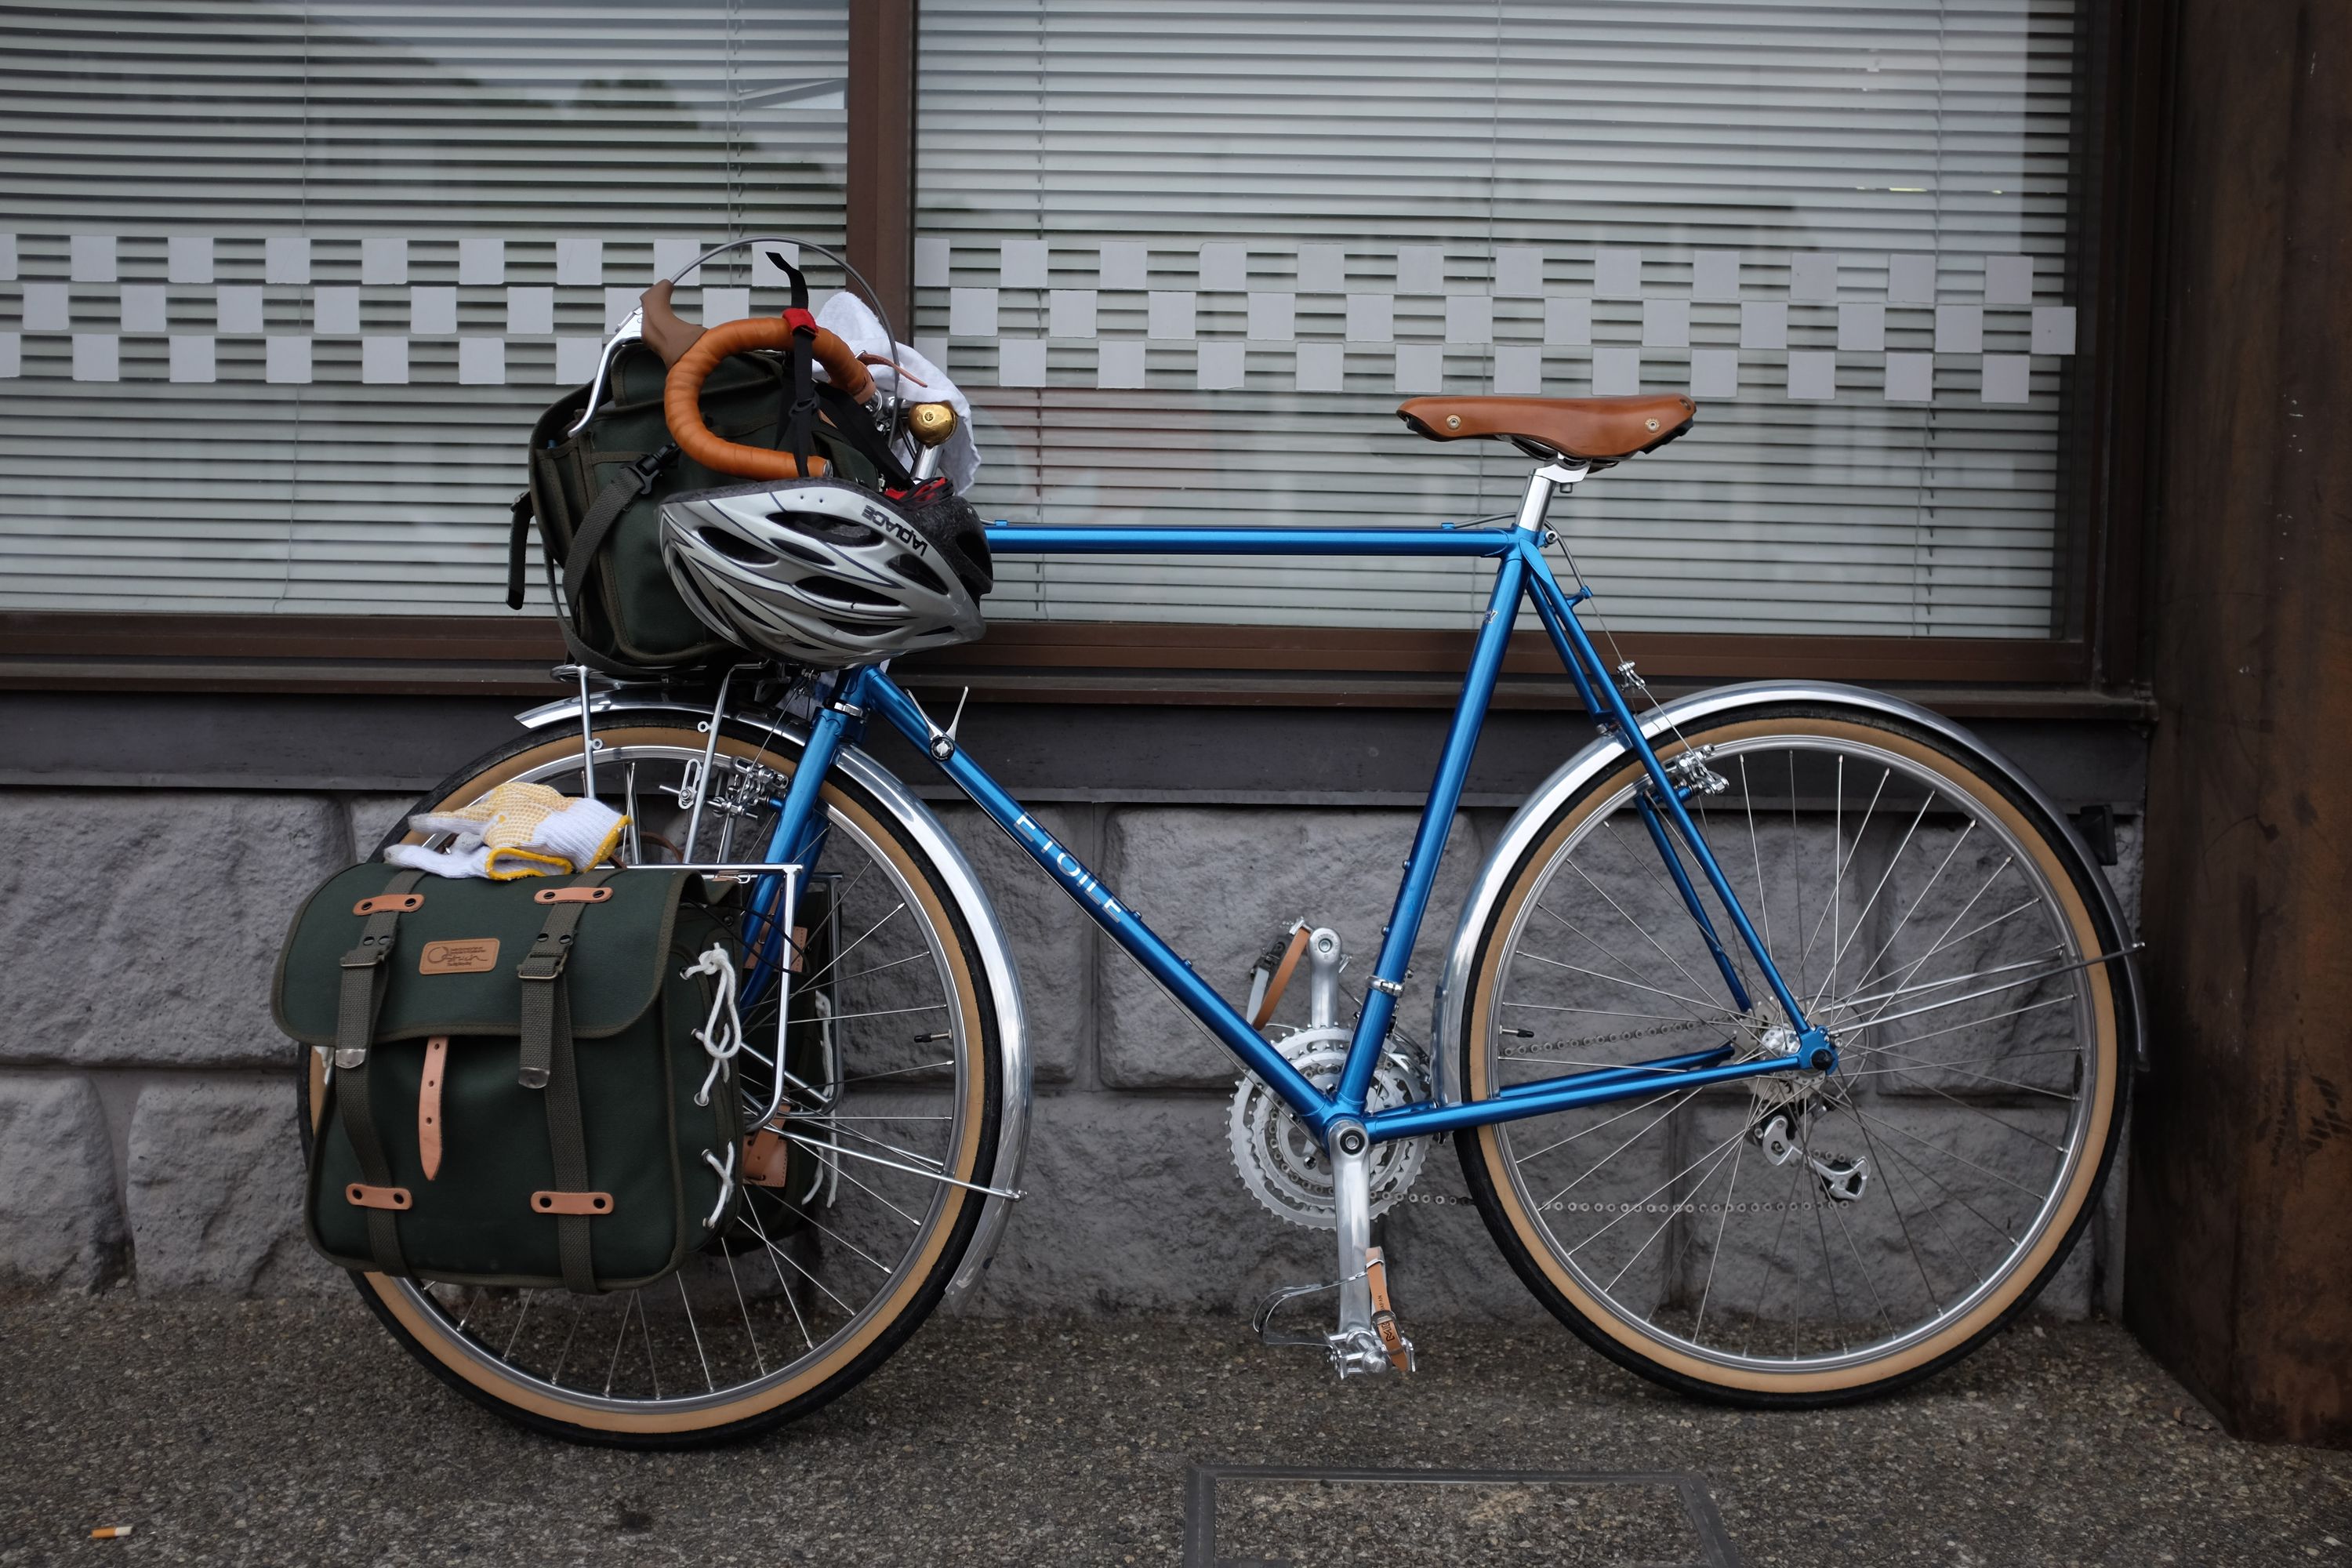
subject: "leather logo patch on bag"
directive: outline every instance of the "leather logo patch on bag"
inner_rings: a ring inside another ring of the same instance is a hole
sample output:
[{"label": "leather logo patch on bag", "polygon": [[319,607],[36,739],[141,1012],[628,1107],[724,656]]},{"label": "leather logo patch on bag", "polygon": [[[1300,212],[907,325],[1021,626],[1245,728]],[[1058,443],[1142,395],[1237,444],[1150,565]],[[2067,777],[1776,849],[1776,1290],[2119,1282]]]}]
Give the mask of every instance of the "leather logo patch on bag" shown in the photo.
[{"label": "leather logo patch on bag", "polygon": [[425,944],[420,955],[418,969],[420,974],[478,973],[492,969],[496,965],[499,946],[499,938],[436,941]]}]

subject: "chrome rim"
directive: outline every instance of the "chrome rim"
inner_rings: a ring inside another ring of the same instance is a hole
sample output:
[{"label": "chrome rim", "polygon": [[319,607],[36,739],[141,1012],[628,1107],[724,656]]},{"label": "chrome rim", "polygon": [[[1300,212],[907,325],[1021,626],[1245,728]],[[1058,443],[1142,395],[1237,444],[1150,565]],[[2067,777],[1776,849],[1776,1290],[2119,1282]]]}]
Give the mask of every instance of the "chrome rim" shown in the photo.
[{"label": "chrome rim", "polygon": [[[1839,1070],[1660,1093],[1497,1127],[1499,1169],[1553,1260],[1601,1310],[1651,1344],[1722,1368],[1778,1374],[1835,1372],[1895,1356],[1967,1318],[2015,1277],[2052,1228],[2069,1222],[2103,1085],[2091,957],[2040,863],[1969,776],[1845,736],[1805,733],[1801,726],[1715,745],[1708,763],[1727,787],[1692,799],[1694,816],[1793,994],[1840,1045]],[[1731,1045],[1740,1056],[1786,1049],[1784,1018],[1718,907],[1701,895],[1753,1005],[1739,1009],[1654,847],[1633,781],[1601,800],[1540,869],[1505,937],[1484,1053],[1496,1088],[1591,1068]]]},{"label": "chrome rim", "polygon": [[[952,1225],[958,1190],[944,1174],[971,1136],[966,1111],[973,1058],[947,947],[955,937],[930,922],[908,878],[856,823],[832,808],[825,848],[810,872],[809,932],[802,973],[794,976],[796,1026],[827,1069],[822,1081],[787,1071],[785,1096],[795,1155],[806,1157],[814,1188],[747,1188],[727,1229],[673,1277],[644,1289],[587,1298],[562,1291],[383,1280],[457,1356],[545,1399],[585,1413],[688,1415],[740,1403],[824,1366],[896,1298],[941,1226]],[[603,747],[595,753],[598,795],[635,818],[623,856],[654,862],[678,858],[688,819],[673,789],[703,752],[695,744]],[[770,1104],[777,1019],[772,1004],[748,1012],[735,1085],[748,1129]],[[707,813],[694,850],[700,860],[757,859],[767,823],[759,811],[738,817]],[[583,788],[576,753],[514,775],[578,794]]]}]

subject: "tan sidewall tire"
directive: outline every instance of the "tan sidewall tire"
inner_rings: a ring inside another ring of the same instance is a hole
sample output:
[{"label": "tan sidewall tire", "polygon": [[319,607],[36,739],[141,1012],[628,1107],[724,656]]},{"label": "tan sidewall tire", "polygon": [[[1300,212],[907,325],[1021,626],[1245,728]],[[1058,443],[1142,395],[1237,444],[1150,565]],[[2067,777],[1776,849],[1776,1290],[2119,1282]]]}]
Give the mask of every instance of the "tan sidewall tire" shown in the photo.
[{"label": "tan sidewall tire", "polygon": [[[540,1420],[604,1435],[688,1438],[740,1426],[823,1390],[893,1328],[940,1274],[959,1260],[941,1256],[961,1230],[965,1209],[980,1203],[978,1194],[950,1187],[943,1208],[913,1266],[855,1332],[795,1375],[730,1403],[685,1411],[635,1413],[591,1408],[554,1399],[461,1352],[394,1281],[376,1273],[355,1276],[379,1306],[437,1366],[495,1401]],[[890,826],[830,782],[822,802],[851,821],[898,866],[936,930],[942,932],[964,1014],[963,1038],[973,1052],[992,1051],[994,1032],[979,1004],[982,991],[950,908]],[[987,1061],[976,1060],[965,1070],[964,1140],[950,1169],[958,1179],[971,1183],[988,1143]],[[578,750],[578,738],[568,735],[501,760],[443,798],[444,807],[463,805],[491,786]],[[654,745],[700,748],[705,738],[688,729],[646,725],[596,731],[607,747]],[[310,1052],[310,1102],[313,1128],[323,1105],[324,1078],[315,1052]],[[761,747],[722,732],[718,749],[730,755],[761,757]],[[767,763],[788,774],[797,763],[797,753],[764,752]]]},{"label": "tan sidewall tire", "polygon": [[[1885,1358],[1836,1369],[1779,1373],[1721,1365],[1634,1331],[1596,1300],[1554,1256],[1512,1180],[1498,1126],[1479,1128],[1474,1137],[1494,1206],[1525,1258],[1590,1328],[1612,1341],[1625,1356],[1683,1380],[1743,1394],[1819,1399],[1905,1379],[1968,1347],[2041,1282],[2067,1243],[2104,1171],[2121,1084],[2116,1010],[2110,965],[2087,968],[2096,1029],[2097,1078],[2081,1152],[2062,1201],[2032,1248],[1976,1308],[1941,1330]],[[1895,730],[1832,718],[1790,715],[1729,722],[1689,731],[1690,741],[1719,743],[1779,733],[1853,741],[1893,752],[1967,784],[1972,804],[2000,818],[2032,853],[2084,954],[2104,952],[2100,927],[2066,864],[2029,816],[1965,762]],[[1589,788],[1522,860],[1519,875],[1496,910],[1473,972],[1470,1013],[1464,1040],[1464,1082],[1473,1101],[1493,1093],[1487,1052],[1504,934],[1511,931],[1539,872],[1592,813],[1615,795],[1640,764],[1629,763]],[[1679,742],[1657,749],[1664,759],[1684,749]]]}]

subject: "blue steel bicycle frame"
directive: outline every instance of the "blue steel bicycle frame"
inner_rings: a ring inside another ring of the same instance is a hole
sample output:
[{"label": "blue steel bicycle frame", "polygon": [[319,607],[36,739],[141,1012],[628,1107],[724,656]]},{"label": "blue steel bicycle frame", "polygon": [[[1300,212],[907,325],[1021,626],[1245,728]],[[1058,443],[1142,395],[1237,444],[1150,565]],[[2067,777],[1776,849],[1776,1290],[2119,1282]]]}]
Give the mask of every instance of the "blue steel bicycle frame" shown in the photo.
[{"label": "blue steel bicycle frame", "polygon": [[[991,526],[988,542],[997,555],[1074,553],[1467,557],[1498,562],[1493,589],[1338,1085],[1328,1095],[1310,1084],[1245,1018],[954,742],[881,668],[857,668],[842,676],[815,721],[767,849],[772,864],[811,858],[824,818],[814,811],[818,787],[842,743],[855,742],[868,715],[877,715],[919,749],[1215,1037],[1277,1092],[1319,1137],[1341,1121],[1360,1123],[1374,1141],[1440,1132],[1649,1094],[1664,1084],[1690,1087],[1801,1068],[1833,1069],[1837,1053],[1786,985],[1684,804],[1689,793],[1663,765],[1574,612],[1590,591],[1565,592],[1549,571],[1536,487],[1519,525],[1386,529]],[[1638,808],[1740,1012],[1752,1005],[1676,848],[1686,849],[1797,1037],[1793,1051],[1735,1061],[1737,1039],[1706,1050],[1511,1086],[1485,1101],[1446,1106],[1424,1103],[1368,1113],[1366,1104],[1381,1044],[1387,1037],[1520,604],[1529,600],[1588,710],[1616,731],[1648,775]]]}]

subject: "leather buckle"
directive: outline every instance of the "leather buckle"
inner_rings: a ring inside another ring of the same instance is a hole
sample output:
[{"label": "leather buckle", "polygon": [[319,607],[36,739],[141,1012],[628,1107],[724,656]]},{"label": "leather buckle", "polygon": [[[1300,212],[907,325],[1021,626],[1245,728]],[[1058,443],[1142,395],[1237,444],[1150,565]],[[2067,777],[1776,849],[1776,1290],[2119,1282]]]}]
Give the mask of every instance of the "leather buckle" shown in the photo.
[{"label": "leather buckle", "polygon": [[599,1191],[572,1192],[555,1190],[538,1190],[531,1194],[530,1203],[533,1212],[559,1215],[582,1215],[595,1217],[610,1215],[614,1207],[611,1193]]},{"label": "leather buckle", "polygon": [[345,1188],[346,1201],[354,1206],[399,1212],[407,1210],[413,1206],[413,1200],[408,1189],[397,1186],[373,1186],[362,1183],[351,1183]]},{"label": "leather buckle", "polygon": [[559,887],[538,889],[533,895],[534,902],[544,905],[572,903],[588,904],[607,901],[613,897],[613,889],[608,886],[591,887]]},{"label": "leather buckle", "polygon": [[370,916],[381,912],[401,913],[411,912],[421,907],[425,900],[423,894],[411,892],[404,894],[383,894],[362,899],[353,905],[352,913],[356,916]]}]

